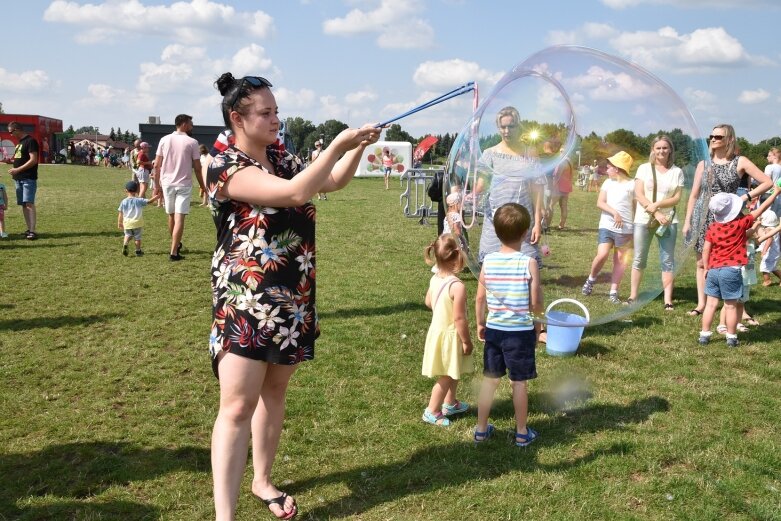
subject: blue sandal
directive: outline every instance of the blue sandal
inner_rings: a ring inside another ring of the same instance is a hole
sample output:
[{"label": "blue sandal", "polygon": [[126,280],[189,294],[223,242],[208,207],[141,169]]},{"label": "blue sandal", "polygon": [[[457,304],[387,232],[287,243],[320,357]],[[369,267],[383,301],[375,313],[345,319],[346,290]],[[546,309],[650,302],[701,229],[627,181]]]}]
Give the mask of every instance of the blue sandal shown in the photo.
[{"label": "blue sandal", "polygon": [[527,426],[527,434],[522,434],[514,431],[515,439],[515,445],[519,447],[524,447],[529,445],[538,437],[538,433],[531,428]]},{"label": "blue sandal", "polygon": [[450,425],[450,420],[448,419],[440,412],[436,414],[431,413],[428,409],[424,409],[422,420],[427,423],[438,426],[446,427]]},{"label": "blue sandal", "polygon": [[488,440],[493,434],[495,429],[492,424],[488,424],[486,431],[477,431],[476,428],[474,432],[473,439],[475,444],[481,443]]},{"label": "blue sandal", "polygon": [[456,400],[455,404],[443,404],[442,408],[442,412],[445,416],[449,416],[459,414],[465,412],[469,409],[469,404]]}]

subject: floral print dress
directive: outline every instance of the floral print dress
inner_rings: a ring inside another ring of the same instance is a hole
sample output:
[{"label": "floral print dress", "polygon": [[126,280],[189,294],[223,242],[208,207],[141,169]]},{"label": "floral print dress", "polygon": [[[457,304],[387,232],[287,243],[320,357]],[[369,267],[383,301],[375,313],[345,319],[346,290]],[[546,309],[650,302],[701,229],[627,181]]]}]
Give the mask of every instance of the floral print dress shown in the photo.
[{"label": "floral print dress", "polygon": [[[243,168],[253,166],[264,169],[259,163],[232,145],[212,161],[207,172],[207,184],[217,235],[217,242],[212,262],[213,322],[210,337],[210,350],[213,370],[217,376],[217,357],[221,350],[274,364],[291,365],[314,358],[314,340],[320,335],[315,303],[315,206],[310,202],[298,207],[282,208],[255,205],[218,196],[218,191],[231,176]],[[298,157],[270,145],[267,149],[268,159],[274,164],[276,176],[289,180],[302,170],[303,165]]]},{"label": "floral print dress", "polygon": [[[710,163],[709,169],[703,173],[699,196],[692,215],[692,230],[700,230],[695,245],[697,252],[701,253],[705,239],[705,234],[708,228],[714,221],[713,215],[707,207],[710,197],[717,193],[736,193],[740,182],[740,176],[737,170],[737,164],[740,156],[736,156],[727,163],[722,164]],[[705,222],[700,226],[704,214]]]}]

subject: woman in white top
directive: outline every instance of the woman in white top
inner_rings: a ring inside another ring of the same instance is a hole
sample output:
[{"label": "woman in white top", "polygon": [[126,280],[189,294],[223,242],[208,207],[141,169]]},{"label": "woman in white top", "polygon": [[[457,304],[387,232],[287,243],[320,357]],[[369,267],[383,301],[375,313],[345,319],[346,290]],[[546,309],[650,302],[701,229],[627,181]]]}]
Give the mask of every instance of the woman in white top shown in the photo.
[{"label": "woman in white top", "polygon": [[[647,260],[653,232],[657,237],[659,250],[665,310],[673,310],[672,298],[674,275],[674,252],[677,233],[678,218],[675,207],[680,200],[684,183],[684,175],[682,170],[674,164],[674,147],[669,136],[659,135],[652,141],[649,161],[638,168],[635,179],[635,192],[636,208],[634,222],[634,258],[632,266],[630,296],[626,304],[631,305],[636,301]],[[661,226],[656,230],[649,230],[648,225],[652,218],[657,220]]]}]

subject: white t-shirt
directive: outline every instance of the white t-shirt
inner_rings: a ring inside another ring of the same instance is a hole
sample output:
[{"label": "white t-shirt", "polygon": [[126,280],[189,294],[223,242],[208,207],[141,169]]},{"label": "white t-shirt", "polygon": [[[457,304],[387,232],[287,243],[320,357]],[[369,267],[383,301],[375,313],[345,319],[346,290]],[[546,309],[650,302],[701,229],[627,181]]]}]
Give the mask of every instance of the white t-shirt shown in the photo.
[{"label": "white t-shirt", "polygon": [[160,180],[161,186],[192,187],[193,160],[200,160],[199,145],[197,141],[183,132],[176,131],[171,134],[162,137],[159,143],[156,154],[163,157],[160,170]]},{"label": "white t-shirt", "polygon": [[[656,202],[672,197],[677,189],[682,188],[685,180],[683,172],[678,166],[673,166],[665,172],[661,172],[658,168],[656,171],[657,188],[656,193]],[[653,201],[654,183],[653,174],[650,163],[643,163],[638,169],[635,178],[635,183],[642,183],[644,188],[644,194],[648,201]],[[634,222],[636,224],[646,224],[650,221],[650,216],[638,202],[636,208]],[[668,208],[660,208],[661,211],[669,216],[673,211],[673,207]],[[678,224],[678,212],[676,211],[672,221],[673,224]]]},{"label": "white t-shirt", "polygon": [[[602,185],[600,190],[606,192],[606,203],[617,211],[621,217],[623,224],[620,230],[621,234],[629,234],[633,232],[632,212],[633,206],[635,183],[630,179],[622,181],[607,179]],[[615,222],[612,214],[602,211],[599,223],[599,228],[620,232],[615,226]]]}]

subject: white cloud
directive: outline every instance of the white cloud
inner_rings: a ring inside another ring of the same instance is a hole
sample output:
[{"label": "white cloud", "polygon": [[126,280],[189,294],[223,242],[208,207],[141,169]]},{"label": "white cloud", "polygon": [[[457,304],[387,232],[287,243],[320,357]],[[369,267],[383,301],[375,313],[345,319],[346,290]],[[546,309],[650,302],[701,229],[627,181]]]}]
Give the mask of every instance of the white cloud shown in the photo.
[{"label": "white cloud", "polygon": [[273,18],[262,11],[248,12],[236,11],[232,6],[206,0],[177,1],[169,5],[144,5],[138,0],[107,0],[102,3],[81,4],[74,1],[54,0],[44,12],[43,19],[51,23],[68,24],[81,27],[76,38],[79,43],[89,44],[110,41],[119,41],[129,37],[139,38],[148,35],[166,36],[177,42],[193,44],[203,42],[205,35],[216,37],[250,37],[265,38],[273,34]]},{"label": "white cloud", "polygon": [[295,114],[296,112],[312,108],[315,104],[317,97],[313,90],[304,88],[297,91],[291,90],[283,87],[281,88],[274,88],[273,91],[278,106],[287,114]]},{"label": "white cloud", "polygon": [[761,88],[756,90],[743,90],[740,94],[738,98],[738,102],[744,104],[755,104],[760,103],[770,98],[770,93]]},{"label": "white cloud", "polygon": [[682,73],[710,72],[755,64],[768,64],[772,62],[766,58],[750,56],[739,41],[728,33],[724,28],[718,27],[698,29],[689,34],[680,34],[671,27],[664,27],[654,31],[640,31],[622,34],[610,40],[611,45],[623,55],[635,62],[650,69],[665,70]]},{"label": "white cloud", "polygon": [[779,7],[773,0],[741,0],[738,4],[733,0],[602,0],[602,3],[608,7],[615,9],[623,9],[643,5],[674,5],[679,8],[741,8],[739,9],[754,7]]},{"label": "white cloud", "polygon": [[710,91],[688,87],[684,90],[683,97],[687,102],[691,109],[706,112],[715,112],[718,108],[717,104],[718,96]]},{"label": "white cloud", "polygon": [[42,70],[35,70],[19,72],[12,72],[0,67],[0,92],[21,92],[28,93],[32,91],[41,91],[52,83],[46,72]]},{"label": "white cloud", "polygon": [[431,47],[434,40],[434,30],[428,22],[415,16],[420,11],[420,4],[410,0],[381,0],[379,5],[372,10],[353,9],[341,18],[332,18],[323,22],[323,32],[328,35],[347,36],[362,34],[378,34],[376,41],[381,48],[397,48],[406,49]]},{"label": "white cloud", "polygon": [[104,84],[91,84],[87,86],[87,96],[75,102],[77,106],[92,109],[96,107],[110,107],[114,110],[146,111],[151,110],[154,106],[156,99],[151,93],[136,93],[128,91],[124,89],[120,89]]},{"label": "white cloud", "polygon": [[549,32],[546,40],[551,45],[581,44],[593,39],[609,39],[614,37],[619,34],[618,30],[609,24],[588,22],[583,24],[580,28],[572,31],[555,30]]},{"label": "white cloud", "polygon": [[358,105],[366,103],[374,102],[378,99],[378,95],[374,91],[368,90],[363,90],[365,91],[360,91],[349,93],[345,96],[345,100],[347,104],[352,105]]},{"label": "white cloud", "polygon": [[470,81],[477,81],[481,89],[492,86],[502,77],[504,73],[495,73],[481,68],[477,63],[460,59],[452,59],[441,61],[427,61],[420,64],[413,74],[413,81],[421,87],[434,89],[447,88],[453,88]]}]

